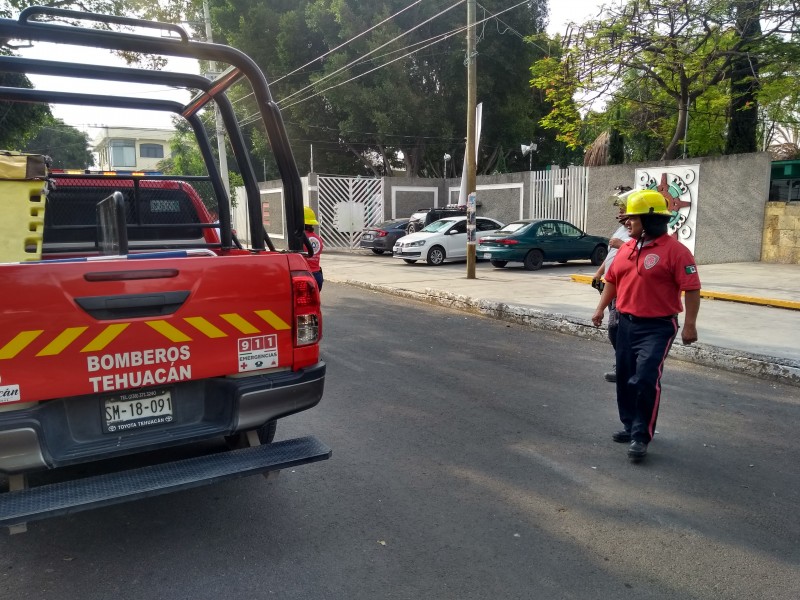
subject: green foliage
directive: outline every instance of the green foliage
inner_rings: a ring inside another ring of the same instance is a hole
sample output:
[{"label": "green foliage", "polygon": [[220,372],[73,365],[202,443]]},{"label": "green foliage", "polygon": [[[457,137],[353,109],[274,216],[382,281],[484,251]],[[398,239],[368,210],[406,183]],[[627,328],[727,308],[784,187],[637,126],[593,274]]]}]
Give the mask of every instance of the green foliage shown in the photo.
[{"label": "green foliage", "polygon": [[168,175],[187,175],[198,176],[207,175],[207,169],[201,154],[193,131],[189,124],[181,119],[176,118],[172,120],[176,129],[175,134],[170,141],[170,157],[158,162],[157,169]]},{"label": "green foliage", "polygon": [[[533,65],[533,85],[545,91],[562,84],[565,89],[552,91],[552,110],[542,122],[545,127],[553,128],[574,147],[584,140],[576,111],[581,112],[596,98],[611,99],[608,105],[621,107],[622,123],[636,123],[631,129],[636,135],[626,137],[630,157],[650,156],[656,146],[662,147],[661,158],[674,158],[682,145],[688,117],[690,132],[686,144],[698,152],[721,151],[718,133],[728,125],[715,115],[724,114],[727,103],[721,99],[730,95],[730,78],[737,61],[757,53],[762,67],[761,80],[770,72],[768,65],[784,62],[787,55],[795,50],[786,37],[797,31],[798,14],[790,0],[779,0],[760,6],[764,30],[748,36],[742,35],[742,24],[728,0],[704,0],[696,2],[681,0],[628,0],[622,4],[606,6],[602,17],[572,28],[563,39],[560,51]],[[581,98],[576,107],[570,104],[569,98]]]},{"label": "green foliage", "polygon": [[[19,150],[24,146],[25,141],[41,127],[51,115],[48,106],[35,104],[0,101],[0,148],[4,149]],[[0,72],[0,85],[4,86],[29,88],[33,87],[28,79],[24,75]]]},{"label": "green foliage", "polygon": [[[432,19],[442,8],[423,3],[412,6],[408,0],[245,0],[228,1],[212,0],[211,10],[215,39],[226,41],[251,55],[272,80],[272,94],[279,101],[301,172],[309,170],[312,145],[315,171],[325,173],[378,175],[391,172],[403,165],[412,176],[442,176],[442,156],[447,152],[461,163],[466,129],[466,102],[465,33],[461,31],[433,45],[430,40],[463,27],[465,18],[463,7]],[[528,164],[519,154],[519,143],[554,138],[536,124],[544,112],[544,99],[526,85],[526,69],[542,51],[519,36],[542,30],[547,4],[538,0],[499,17],[504,24],[491,20],[479,28],[478,58],[478,101],[484,104],[479,170],[487,172]],[[255,127],[250,130],[256,166],[266,158],[267,149]],[[257,112],[251,98],[244,95],[237,105],[246,123]],[[405,8],[409,9],[340,48],[342,44]],[[455,161],[450,168],[461,169]]]},{"label": "green foliage", "polygon": [[60,119],[50,117],[43,123],[41,127],[25,144],[23,148],[24,152],[49,155],[52,159],[52,167],[60,169],[90,168],[94,163],[94,158],[89,149],[89,141],[86,133],[66,124]]},{"label": "green foliage", "polygon": [[561,62],[558,58],[546,57],[536,62],[531,68],[532,77],[530,81],[531,85],[543,91],[546,100],[550,106],[550,112],[541,118],[540,122],[543,127],[557,131],[555,139],[566,144],[568,148],[575,149],[582,146],[581,135],[582,121],[575,102],[574,97],[577,92],[577,81],[573,70],[568,62]]}]

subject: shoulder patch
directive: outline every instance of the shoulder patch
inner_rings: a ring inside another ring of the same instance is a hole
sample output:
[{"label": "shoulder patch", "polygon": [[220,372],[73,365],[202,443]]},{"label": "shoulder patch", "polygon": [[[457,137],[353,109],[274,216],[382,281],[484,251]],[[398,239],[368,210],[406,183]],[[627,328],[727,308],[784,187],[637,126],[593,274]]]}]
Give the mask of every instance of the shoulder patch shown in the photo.
[{"label": "shoulder patch", "polygon": [[696,265],[687,265],[685,268],[685,273],[689,275],[698,273],[697,272],[697,270]]}]

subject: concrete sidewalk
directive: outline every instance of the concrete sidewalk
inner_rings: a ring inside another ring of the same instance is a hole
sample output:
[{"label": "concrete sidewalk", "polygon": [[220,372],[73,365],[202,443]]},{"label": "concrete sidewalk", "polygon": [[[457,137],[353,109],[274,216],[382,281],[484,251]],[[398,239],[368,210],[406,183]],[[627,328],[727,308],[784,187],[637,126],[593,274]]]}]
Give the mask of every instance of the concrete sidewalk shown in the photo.
[{"label": "concrete sidewalk", "polygon": [[[587,284],[596,269],[587,262],[547,264],[539,271],[531,272],[515,266],[498,269],[483,261],[477,262],[475,279],[467,279],[465,262],[432,267],[422,262],[411,265],[387,255],[378,256],[363,251],[343,252],[325,250],[322,261],[326,281],[339,282],[424,301],[540,328],[605,340],[606,332],[593,326],[591,320],[599,294]],[[736,263],[699,266],[704,295],[698,320],[699,341],[691,346],[683,346],[678,338],[671,352],[674,357],[696,363],[800,385],[800,266],[757,263]]]}]

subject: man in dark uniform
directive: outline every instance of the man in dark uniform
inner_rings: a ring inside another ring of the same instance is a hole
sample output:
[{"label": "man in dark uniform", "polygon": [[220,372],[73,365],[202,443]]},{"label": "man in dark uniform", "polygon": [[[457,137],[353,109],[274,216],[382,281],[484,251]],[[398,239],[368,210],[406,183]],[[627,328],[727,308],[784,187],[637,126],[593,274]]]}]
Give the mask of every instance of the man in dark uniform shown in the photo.
[{"label": "man in dark uniform", "polygon": [[612,434],[612,440],[629,444],[628,455],[634,462],[643,459],[654,433],[660,402],[663,366],[679,327],[677,317],[682,310],[681,293],[685,294],[685,314],[681,340],[687,345],[697,341],[696,321],[700,302],[700,282],[694,258],[688,249],[667,233],[670,214],[666,199],[656,190],[640,190],[628,196],[626,212],[628,230],[632,239],[623,246],[605,276],[606,284],[592,320],[597,327],[602,323],[605,309],[615,297],[619,318],[616,353],[617,365],[617,400],[620,419],[625,429]]},{"label": "man in dark uniform", "polygon": [[[630,238],[625,223],[628,217],[625,217],[627,197],[633,193],[629,186],[617,186],[616,193],[612,198],[613,205],[618,208],[617,218],[619,225],[612,235],[609,241],[608,252],[605,260],[599,267],[592,280],[592,287],[599,290],[601,295],[604,287],[603,276],[609,269],[618,251]],[[615,300],[611,300],[608,310],[609,317],[608,326],[608,337],[614,350],[616,351],[616,340],[618,325],[618,317]],[[613,383],[617,382],[616,365],[613,370],[605,373],[604,377],[606,381]]]}]

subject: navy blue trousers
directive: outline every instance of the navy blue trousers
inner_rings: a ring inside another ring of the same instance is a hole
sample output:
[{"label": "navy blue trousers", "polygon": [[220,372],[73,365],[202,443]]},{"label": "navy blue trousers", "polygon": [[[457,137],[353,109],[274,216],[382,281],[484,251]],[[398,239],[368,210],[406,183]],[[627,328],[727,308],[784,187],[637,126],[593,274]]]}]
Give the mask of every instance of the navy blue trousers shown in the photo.
[{"label": "navy blue trousers", "polygon": [[661,395],[660,381],[662,376],[664,363],[678,331],[677,317],[642,319],[620,313],[618,329],[616,335],[617,401],[620,419],[626,431],[630,432],[633,440],[648,443],[652,440],[655,430]]}]

